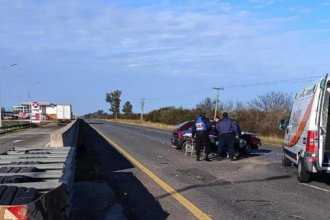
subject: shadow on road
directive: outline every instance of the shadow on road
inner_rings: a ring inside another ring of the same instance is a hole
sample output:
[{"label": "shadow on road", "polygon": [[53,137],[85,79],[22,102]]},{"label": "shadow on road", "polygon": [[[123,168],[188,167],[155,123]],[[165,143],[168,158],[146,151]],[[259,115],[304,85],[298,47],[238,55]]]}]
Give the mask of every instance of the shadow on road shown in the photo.
[{"label": "shadow on road", "polygon": [[260,156],[271,153],[272,151],[273,150],[265,149],[255,149],[257,150],[252,150],[252,151],[249,156],[251,157],[256,156]]},{"label": "shadow on road", "polygon": [[327,184],[328,185],[330,185],[330,175],[328,174],[317,174],[319,175],[315,175],[313,179],[313,181],[315,181]]},{"label": "shadow on road", "polygon": [[88,122],[88,124],[92,125],[103,124],[105,123],[99,122]]},{"label": "shadow on road", "polygon": [[[84,121],[80,126],[81,133],[81,140],[84,144],[89,146],[93,150],[104,170],[108,180],[108,182],[111,186],[120,202],[124,208],[124,214],[127,219],[166,219],[169,214],[163,210],[158,201],[153,196],[135,176],[130,169],[134,168],[134,165],[119,153],[92,128],[86,123]],[[92,210],[85,210],[89,212]]]},{"label": "shadow on road", "polygon": [[[193,189],[197,188],[201,188],[217,186],[232,185],[237,184],[248,183],[252,183],[269,181],[285,179],[291,178],[291,176],[289,175],[280,175],[282,176],[277,176],[260,179],[251,180],[235,181],[232,182],[224,180],[217,180],[214,182],[207,183],[201,184],[196,184],[186,187],[177,190],[178,194],[179,193]],[[173,194],[165,194],[158,197],[157,198],[157,199],[161,199],[170,196],[175,193],[171,193]]]}]

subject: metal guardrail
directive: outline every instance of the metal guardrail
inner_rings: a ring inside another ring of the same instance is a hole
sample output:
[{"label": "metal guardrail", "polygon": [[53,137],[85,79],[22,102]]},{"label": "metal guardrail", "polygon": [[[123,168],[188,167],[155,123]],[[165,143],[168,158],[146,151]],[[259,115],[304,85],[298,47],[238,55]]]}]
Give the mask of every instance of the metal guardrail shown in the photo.
[{"label": "metal guardrail", "polygon": [[0,134],[8,133],[9,132],[14,132],[12,131],[28,128],[37,126],[35,124],[27,123],[24,124],[19,124],[15,125],[7,126],[0,127]]},{"label": "metal guardrail", "polygon": [[5,155],[0,155],[0,213],[4,213],[4,216],[0,216],[0,219],[24,219],[28,220],[41,219],[56,219],[61,220],[67,219],[72,205],[73,183],[74,184],[76,147],[46,148],[16,147],[14,150],[7,151]]}]

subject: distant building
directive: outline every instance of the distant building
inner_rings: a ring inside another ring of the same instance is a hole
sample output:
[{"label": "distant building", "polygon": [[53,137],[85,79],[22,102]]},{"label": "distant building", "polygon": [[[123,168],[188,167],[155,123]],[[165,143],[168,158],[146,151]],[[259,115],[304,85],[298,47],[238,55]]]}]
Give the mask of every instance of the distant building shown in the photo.
[{"label": "distant building", "polygon": [[[42,116],[45,118],[54,119],[56,119],[56,104],[48,102],[39,102],[40,107]],[[30,113],[31,111],[30,106],[30,102],[22,102],[17,106],[13,106],[13,111],[19,118],[24,119],[30,118]]]}]

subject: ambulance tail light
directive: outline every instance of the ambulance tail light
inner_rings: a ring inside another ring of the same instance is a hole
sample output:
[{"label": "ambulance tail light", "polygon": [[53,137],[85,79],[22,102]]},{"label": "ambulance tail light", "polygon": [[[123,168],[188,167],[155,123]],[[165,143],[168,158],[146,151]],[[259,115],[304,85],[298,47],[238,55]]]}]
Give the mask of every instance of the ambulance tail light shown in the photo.
[{"label": "ambulance tail light", "polygon": [[306,151],[309,153],[316,153],[316,152],[318,149],[318,135],[317,131],[308,131],[307,136]]}]

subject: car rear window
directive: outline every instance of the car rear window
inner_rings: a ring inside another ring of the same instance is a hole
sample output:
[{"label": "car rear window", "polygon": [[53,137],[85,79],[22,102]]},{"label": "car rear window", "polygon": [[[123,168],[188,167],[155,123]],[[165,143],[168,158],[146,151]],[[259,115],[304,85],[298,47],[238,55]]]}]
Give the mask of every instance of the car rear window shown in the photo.
[{"label": "car rear window", "polygon": [[188,123],[190,122],[188,121],[186,121],[180,124],[175,127],[175,130],[178,130],[183,126]]}]

